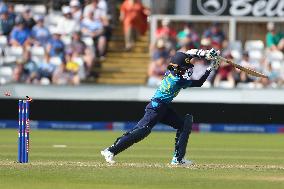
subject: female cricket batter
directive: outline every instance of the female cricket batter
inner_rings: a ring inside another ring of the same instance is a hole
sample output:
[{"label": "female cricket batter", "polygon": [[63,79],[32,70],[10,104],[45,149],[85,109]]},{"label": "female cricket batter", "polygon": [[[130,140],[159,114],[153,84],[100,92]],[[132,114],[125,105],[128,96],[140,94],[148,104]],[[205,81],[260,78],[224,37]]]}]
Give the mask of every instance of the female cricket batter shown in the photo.
[{"label": "female cricket batter", "polygon": [[175,147],[174,156],[171,162],[174,165],[189,165],[193,162],[184,158],[189,136],[192,130],[193,116],[188,114],[183,118],[179,117],[175,111],[170,106],[171,101],[176,97],[182,88],[184,89],[188,87],[201,87],[206,80],[212,70],[213,69],[217,69],[219,65],[218,61],[212,61],[211,65],[207,69],[204,75],[198,80],[190,80],[190,76],[192,75],[194,65],[191,63],[193,58],[203,58],[207,60],[212,60],[219,55],[219,52],[214,49],[208,50],[191,49],[185,53],[181,52],[177,52],[175,56],[172,57],[166,73],[159,87],[150,102],[146,107],[144,116],[133,129],[125,133],[115,141],[113,145],[100,152],[105,159],[107,163],[115,163],[113,157],[128,148],[135,143],[140,141],[149,135],[153,127],[159,122],[166,124],[176,129],[177,129],[175,141]]}]

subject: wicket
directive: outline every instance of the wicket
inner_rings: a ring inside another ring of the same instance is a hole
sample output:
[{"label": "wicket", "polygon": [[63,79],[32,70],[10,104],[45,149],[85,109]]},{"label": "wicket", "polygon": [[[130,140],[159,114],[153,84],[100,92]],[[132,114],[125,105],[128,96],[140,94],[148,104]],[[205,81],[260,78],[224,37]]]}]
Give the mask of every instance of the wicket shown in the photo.
[{"label": "wicket", "polygon": [[18,133],[18,162],[21,163],[28,163],[29,145],[29,132],[30,128],[29,121],[29,101],[27,100],[19,100],[18,103],[19,112]]}]

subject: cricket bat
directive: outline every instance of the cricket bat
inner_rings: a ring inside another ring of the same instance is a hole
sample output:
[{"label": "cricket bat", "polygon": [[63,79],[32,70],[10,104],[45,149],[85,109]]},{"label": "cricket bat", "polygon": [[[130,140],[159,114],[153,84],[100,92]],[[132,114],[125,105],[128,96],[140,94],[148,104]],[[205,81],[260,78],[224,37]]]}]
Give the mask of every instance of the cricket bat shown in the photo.
[{"label": "cricket bat", "polygon": [[235,63],[234,62],[223,57],[219,56],[218,59],[227,63],[237,68],[242,71],[244,71],[244,72],[253,76],[265,78],[267,78],[269,77],[264,74],[256,71],[249,68],[247,68]]}]

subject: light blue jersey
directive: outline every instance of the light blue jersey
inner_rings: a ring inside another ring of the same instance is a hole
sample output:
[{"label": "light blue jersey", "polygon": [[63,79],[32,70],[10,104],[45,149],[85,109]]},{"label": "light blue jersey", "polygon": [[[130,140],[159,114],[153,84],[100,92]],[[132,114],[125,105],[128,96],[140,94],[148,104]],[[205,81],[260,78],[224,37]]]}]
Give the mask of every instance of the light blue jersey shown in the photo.
[{"label": "light blue jersey", "polygon": [[178,94],[182,88],[185,88],[190,86],[191,82],[190,80],[187,80],[175,75],[169,71],[165,74],[165,75],[160,85],[152,99],[154,101],[156,101],[164,103],[170,103]]},{"label": "light blue jersey", "polygon": [[[172,71],[167,71],[161,83],[161,84],[154,95],[151,101],[153,107],[157,107],[160,103],[164,103],[168,104],[172,102],[172,101],[179,93],[181,89],[189,87],[201,87],[206,80],[209,75],[211,71],[211,68],[206,70],[205,74],[198,80],[190,80],[190,77],[193,71],[189,68],[181,75],[176,74]],[[178,52],[172,59],[171,61],[176,64],[178,64],[182,62],[186,62],[183,64],[189,64],[191,58],[204,58],[205,60],[206,51],[201,49],[192,49],[184,53]]]}]

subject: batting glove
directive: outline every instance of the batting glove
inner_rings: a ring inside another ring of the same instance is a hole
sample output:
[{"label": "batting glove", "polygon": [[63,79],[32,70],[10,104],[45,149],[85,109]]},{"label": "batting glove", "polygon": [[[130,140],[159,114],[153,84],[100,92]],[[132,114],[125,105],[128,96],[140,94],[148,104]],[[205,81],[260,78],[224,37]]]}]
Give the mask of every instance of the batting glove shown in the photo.
[{"label": "batting glove", "polygon": [[213,48],[209,50],[206,50],[205,57],[207,60],[213,60],[217,58],[220,54],[220,51],[218,50],[216,50]]},{"label": "batting glove", "polygon": [[218,69],[220,65],[220,61],[218,60],[214,61],[212,61],[210,65],[210,66],[213,70],[217,70]]}]

